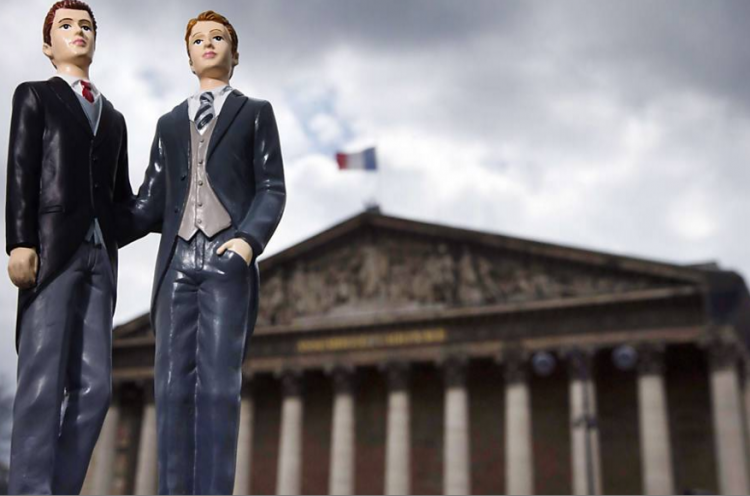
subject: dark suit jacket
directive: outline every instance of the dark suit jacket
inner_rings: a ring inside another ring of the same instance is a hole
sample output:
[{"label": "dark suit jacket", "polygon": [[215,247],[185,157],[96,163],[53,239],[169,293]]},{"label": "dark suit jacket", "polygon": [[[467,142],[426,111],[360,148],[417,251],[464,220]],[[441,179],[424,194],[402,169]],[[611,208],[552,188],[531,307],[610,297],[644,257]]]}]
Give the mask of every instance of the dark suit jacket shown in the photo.
[{"label": "dark suit jacket", "polygon": [[21,83],[14,93],[7,170],[6,223],[6,253],[17,247],[35,247],[39,256],[39,267],[36,287],[19,291],[19,306],[17,328],[24,310],[37,294],[61,271],[82,242],[94,218],[98,217],[112,266],[116,276],[117,252],[114,202],[129,200],[133,196],[129,180],[126,128],[123,116],[102,96],[102,111],[97,136],[93,135],[90,125],[77,97],[66,81],[57,76],[46,81]]},{"label": "dark suit jacket", "polygon": [[[254,258],[262,253],[280,221],[284,209],[286,196],[281,152],[277,128],[273,111],[269,102],[250,98],[235,90],[227,96],[210,140],[206,160],[206,172],[210,185],[231,218],[235,236],[245,239],[252,246]],[[159,119],[151,151],[150,163],[137,196],[119,218],[118,231],[121,246],[152,232],[161,232],[162,236],[157,256],[151,303],[151,318],[154,323],[155,302],[164,274],[169,266],[188,194],[190,159],[190,125],[187,100]],[[257,306],[257,297],[251,303],[251,317]],[[251,318],[249,323],[251,332],[255,319]],[[258,270],[254,262],[251,270]]]}]

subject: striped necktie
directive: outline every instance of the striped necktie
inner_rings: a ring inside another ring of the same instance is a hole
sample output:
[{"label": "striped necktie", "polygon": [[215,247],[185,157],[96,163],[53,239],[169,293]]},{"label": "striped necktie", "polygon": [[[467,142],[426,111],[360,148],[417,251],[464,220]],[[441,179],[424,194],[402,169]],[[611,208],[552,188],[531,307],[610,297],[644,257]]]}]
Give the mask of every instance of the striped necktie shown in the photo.
[{"label": "striped necktie", "polygon": [[214,100],[214,96],[212,92],[208,91],[200,94],[200,105],[196,115],[195,120],[198,131],[201,131],[210,123],[214,116],[214,109],[213,104]]}]

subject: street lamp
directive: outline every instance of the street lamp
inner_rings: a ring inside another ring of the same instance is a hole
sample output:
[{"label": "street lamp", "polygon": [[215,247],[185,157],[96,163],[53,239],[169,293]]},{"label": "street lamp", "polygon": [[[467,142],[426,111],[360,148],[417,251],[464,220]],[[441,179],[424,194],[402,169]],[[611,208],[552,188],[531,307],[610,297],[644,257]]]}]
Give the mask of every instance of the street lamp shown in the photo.
[{"label": "street lamp", "polygon": [[535,353],[532,357],[532,368],[537,375],[544,377],[551,375],[556,367],[556,359],[551,353],[544,351]]},{"label": "street lamp", "polygon": [[633,346],[627,345],[621,345],[613,350],[612,355],[612,361],[617,368],[622,371],[628,371],[632,370],[636,367],[638,360],[638,352]]}]

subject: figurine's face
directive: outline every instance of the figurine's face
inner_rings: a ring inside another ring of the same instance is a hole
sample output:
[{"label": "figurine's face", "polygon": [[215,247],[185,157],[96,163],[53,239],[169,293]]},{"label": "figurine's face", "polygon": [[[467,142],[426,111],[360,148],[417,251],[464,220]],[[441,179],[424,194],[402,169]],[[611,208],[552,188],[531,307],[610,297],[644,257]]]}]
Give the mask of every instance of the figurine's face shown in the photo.
[{"label": "figurine's face", "polygon": [[56,67],[66,63],[78,66],[89,66],[92,62],[96,46],[96,40],[92,20],[88,12],[84,10],[68,9],[58,9],[55,14],[50,33],[51,44],[43,44],[43,51]]},{"label": "figurine's face", "polygon": [[213,21],[198,21],[192,29],[189,40],[189,52],[192,71],[200,78],[209,77],[219,79],[230,78],[234,67],[238,64],[238,56],[233,56],[231,36],[223,24]]}]

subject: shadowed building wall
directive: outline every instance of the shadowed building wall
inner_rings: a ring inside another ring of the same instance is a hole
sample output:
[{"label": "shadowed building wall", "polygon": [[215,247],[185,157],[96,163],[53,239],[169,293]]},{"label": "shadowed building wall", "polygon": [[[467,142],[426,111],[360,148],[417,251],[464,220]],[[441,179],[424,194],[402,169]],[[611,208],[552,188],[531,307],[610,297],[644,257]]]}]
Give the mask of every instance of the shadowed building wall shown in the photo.
[{"label": "shadowed building wall", "polygon": [[505,484],[505,465],[504,448],[505,444],[504,427],[505,423],[504,406],[504,392],[505,380],[500,368],[492,360],[476,361],[470,369],[468,376],[469,380],[468,387],[470,402],[470,424],[471,432],[470,443],[472,466],[471,473],[472,477],[471,486],[473,494],[496,494],[503,491]]},{"label": "shadowed building wall", "polygon": [[356,396],[355,419],[355,436],[356,440],[355,461],[355,494],[384,494],[385,455],[387,400],[387,386],[384,375],[373,367],[362,368],[357,377],[355,385]]},{"label": "shadowed building wall", "polygon": [[708,380],[708,366],[705,354],[698,349],[674,349],[667,352],[666,359],[666,371],[667,393],[669,404],[669,417],[670,433],[673,445],[673,456],[676,491],[682,493],[689,490],[700,491],[717,491],[716,461],[714,451],[714,435],[712,425],[711,401]]}]

